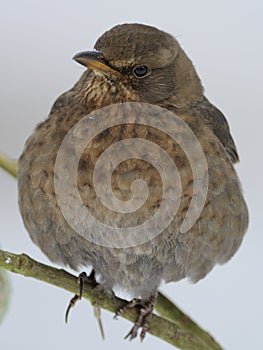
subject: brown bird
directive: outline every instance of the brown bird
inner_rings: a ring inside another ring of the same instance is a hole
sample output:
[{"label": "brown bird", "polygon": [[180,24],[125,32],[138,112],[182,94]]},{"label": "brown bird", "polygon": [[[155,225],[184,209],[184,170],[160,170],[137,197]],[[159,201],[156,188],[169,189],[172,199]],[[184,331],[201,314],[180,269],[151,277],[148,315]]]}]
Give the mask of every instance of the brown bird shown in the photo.
[{"label": "brown bird", "polygon": [[[32,239],[48,257],[51,261],[69,266],[75,269],[90,266],[95,272],[96,280],[106,292],[123,290],[134,299],[129,306],[140,304],[138,320],[129,334],[131,338],[135,338],[140,327],[142,340],[148,328],[155,301],[157,290],[161,282],[177,281],[186,277],[195,282],[206,276],[216,263],[222,264],[228,261],[239,248],[248,224],[248,212],[233,164],[238,161],[238,154],[225,117],[204,95],[203,87],[192,63],[174,37],[156,28],[140,24],[124,24],[113,27],[97,40],[94,51],[78,53],[73,59],[88,68],[73,88],[61,95],[55,102],[47,119],[38,126],[26,143],[23,153],[19,160],[18,181],[20,210],[26,227]],[[150,227],[142,225],[150,223],[153,216],[158,218]],[[177,175],[169,164],[170,160],[176,165]],[[163,199],[168,204],[162,209]],[[145,231],[135,231],[143,226]]]}]

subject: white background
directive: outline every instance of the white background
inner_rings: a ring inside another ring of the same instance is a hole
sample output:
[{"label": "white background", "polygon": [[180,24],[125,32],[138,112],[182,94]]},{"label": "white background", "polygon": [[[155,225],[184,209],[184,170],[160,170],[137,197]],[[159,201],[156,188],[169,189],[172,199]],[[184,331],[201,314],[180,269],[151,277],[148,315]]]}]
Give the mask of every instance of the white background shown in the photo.
[{"label": "white background", "polygon": [[[261,190],[262,178],[262,76],[263,48],[262,41],[263,1],[222,0],[217,2],[208,0],[190,1],[119,1],[60,1],[52,0],[38,1],[22,0],[0,1],[0,47],[1,51],[0,78],[0,149],[15,158],[20,155],[24,143],[37,123],[46,117],[53,102],[58,95],[72,86],[83,72],[83,68],[70,59],[76,52],[92,48],[97,37],[113,25],[126,22],[140,22],[153,25],[175,35],[194,63],[206,89],[206,94],[227,116],[239,151],[241,162],[237,167],[250,211],[250,227],[241,248],[233,259],[225,266],[215,268],[212,273],[196,285],[192,285],[185,281],[163,286],[162,291],[178,304],[202,326],[213,334],[227,350],[263,349],[262,326],[262,297],[263,293],[262,274],[263,251]],[[70,316],[70,324],[64,325],[64,313],[71,294],[43,283],[16,275],[10,275],[12,286],[12,296],[8,314],[0,329],[0,349],[61,349],[65,350],[80,349],[118,349],[124,346],[128,349],[173,349],[169,345],[149,335],[143,343],[123,341],[124,336],[132,325],[122,319],[112,321],[112,314],[102,313],[107,341],[102,341],[92,309],[86,301],[79,303]],[[1,209],[0,244],[4,249],[19,253],[24,252],[41,261],[48,262],[30,240],[24,228],[18,211],[16,181],[0,170],[0,197]]]}]

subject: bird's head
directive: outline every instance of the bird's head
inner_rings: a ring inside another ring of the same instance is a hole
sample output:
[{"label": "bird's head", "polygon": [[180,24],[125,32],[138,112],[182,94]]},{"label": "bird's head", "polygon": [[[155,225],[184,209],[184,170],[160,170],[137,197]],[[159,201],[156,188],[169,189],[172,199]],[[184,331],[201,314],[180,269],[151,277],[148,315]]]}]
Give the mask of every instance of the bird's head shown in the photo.
[{"label": "bird's head", "polygon": [[156,104],[168,100],[176,105],[184,105],[199,99],[203,96],[203,90],[200,81],[192,64],[174,37],[154,27],[141,24],[125,24],[118,25],[106,32],[97,40],[94,51],[81,52],[74,56],[74,60],[92,70],[101,77],[103,77],[114,85],[121,84],[134,92],[139,101]]}]

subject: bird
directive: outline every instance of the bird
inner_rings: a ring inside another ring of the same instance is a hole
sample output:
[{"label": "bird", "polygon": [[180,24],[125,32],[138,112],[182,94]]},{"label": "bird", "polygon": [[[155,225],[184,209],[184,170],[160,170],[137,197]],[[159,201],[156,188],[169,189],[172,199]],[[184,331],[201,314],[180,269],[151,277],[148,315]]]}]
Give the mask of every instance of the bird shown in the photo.
[{"label": "bird", "polygon": [[[91,268],[97,284],[107,293],[127,293],[131,301],[127,307],[138,306],[138,318],[129,334],[131,340],[139,334],[142,340],[149,328],[159,286],[163,282],[175,282],[185,278],[195,283],[206,276],[216,264],[224,264],[237,252],[248,226],[248,212],[238,176],[234,167],[240,159],[226,119],[222,112],[207,99],[200,79],[193,64],[174,36],[150,25],[135,23],[127,23],[114,26],[99,37],[92,51],[81,51],[72,58],[84,67],[84,72],[74,86],[56,99],[47,118],[39,124],[27,141],[18,163],[18,201],[24,224],[32,240],[51,261],[74,269]],[[206,189],[198,217],[181,230],[195,196],[196,182]],[[133,236],[133,231],[155,215],[161,224],[168,220],[168,224],[155,234],[147,228],[138,235]],[[162,162],[165,176],[147,159],[148,155],[156,156],[153,143],[162,148],[167,158],[161,155],[155,162]],[[106,167],[105,173],[97,164],[105,151],[119,144],[127,159],[118,162],[119,151],[111,151],[100,163]],[[192,147],[190,134],[197,140],[205,160],[205,167],[199,171],[198,147]],[[97,181],[107,175],[110,179],[111,193],[107,192],[103,184],[96,187],[94,175],[97,170]],[[173,171],[164,171],[169,159],[175,164],[180,181],[180,187]],[[120,204],[114,209],[101,200],[104,195]],[[131,210],[125,208],[125,203],[133,201],[133,184],[138,198]],[[124,229],[124,234],[119,241],[109,227]],[[71,164],[76,167],[76,187],[71,176]],[[168,201],[168,206],[159,213],[164,196]],[[173,203],[177,205],[172,217],[167,214]],[[68,207],[72,223],[66,217],[63,205]],[[163,177],[168,179],[169,189],[162,190],[164,181]],[[105,225],[92,226],[90,217]],[[102,130],[89,138],[93,128]],[[134,154],[134,150],[142,151],[140,160]],[[168,191],[174,182],[176,185],[172,194]],[[127,121],[121,114],[124,109],[128,117]],[[78,153],[79,157],[76,163],[72,160]],[[74,127],[85,120],[84,124],[79,128]],[[62,183],[62,193],[56,189]],[[89,215],[83,214],[83,210],[89,211]],[[115,311],[121,313],[126,309]]]}]

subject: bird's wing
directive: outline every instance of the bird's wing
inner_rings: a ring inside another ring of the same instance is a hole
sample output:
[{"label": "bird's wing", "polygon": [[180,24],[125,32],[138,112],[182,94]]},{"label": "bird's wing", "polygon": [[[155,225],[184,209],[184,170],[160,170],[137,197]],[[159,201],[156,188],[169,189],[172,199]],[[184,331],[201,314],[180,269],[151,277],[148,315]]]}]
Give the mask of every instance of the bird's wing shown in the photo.
[{"label": "bird's wing", "polygon": [[[80,91],[81,91],[84,84],[87,84],[87,81],[94,76],[94,75],[93,71],[89,70],[85,70],[85,71],[82,75],[79,80],[72,88],[67,91],[63,93],[56,99],[51,108],[49,115],[50,116],[60,111],[60,110],[64,111],[67,106],[69,108],[73,108],[77,106],[79,110],[82,109],[79,105],[79,101],[77,97]],[[84,115],[91,111],[86,110]]]},{"label": "bird's wing", "polygon": [[197,108],[198,108],[202,117],[205,122],[218,138],[223,145],[232,163],[235,163],[239,161],[238,153],[233,139],[231,135],[228,123],[225,117],[222,112],[218,109],[205,98],[204,100],[198,104]]},{"label": "bird's wing", "polygon": [[52,106],[50,111],[49,116],[57,112],[61,109],[65,107],[65,105],[67,105],[71,97],[74,96],[74,90],[72,89],[70,89],[59,96],[55,101]]}]

